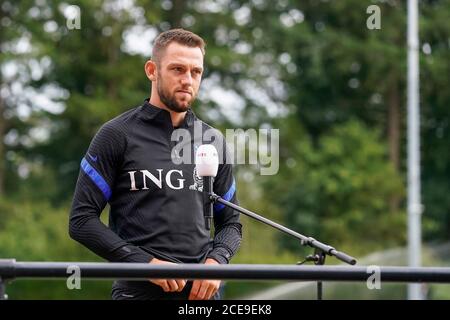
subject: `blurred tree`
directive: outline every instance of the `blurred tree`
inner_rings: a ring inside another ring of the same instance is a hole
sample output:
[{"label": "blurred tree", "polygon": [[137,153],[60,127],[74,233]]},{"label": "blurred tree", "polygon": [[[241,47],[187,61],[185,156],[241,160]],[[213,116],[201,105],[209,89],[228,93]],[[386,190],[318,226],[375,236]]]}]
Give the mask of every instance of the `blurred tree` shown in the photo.
[{"label": "blurred tree", "polygon": [[[8,212],[8,219],[1,219],[0,226],[0,258],[13,258],[19,261],[100,261],[102,260],[85,248],[77,244],[67,236],[67,211],[66,206],[56,208],[45,201],[36,200],[31,202],[25,201],[19,204],[0,200],[0,212]],[[69,290],[66,285],[66,279],[54,280],[42,280],[24,281],[19,279],[9,283],[6,288],[9,299],[110,299],[111,281],[103,281],[81,280],[81,290]]]},{"label": "blurred tree", "polygon": [[[277,177],[278,182],[270,181],[271,191],[268,195],[272,201],[279,203],[284,208],[287,225],[303,234],[314,237],[342,249],[346,248],[351,249],[353,254],[362,254],[378,249],[403,244],[405,239],[405,215],[388,215],[388,200],[391,195],[404,196],[404,190],[401,178],[396,174],[392,164],[387,161],[387,148],[380,140],[380,133],[370,129],[359,121],[352,120],[334,127],[319,138],[314,148],[304,130],[292,127],[284,132],[283,141],[291,141],[295,139],[299,141],[284,152],[287,158],[285,166]],[[286,238],[284,242],[293,250],[298,250],[299,243]]]},{"label": "blurred tree", "polygon": [[[319,2],[311,0],[300,3],[290,2],[280,15],[280,22],[276,29],[281,36],[272,38],[277,42],[271,47],[277,49],[277,55],[286,61],[283,77],[288,84],[289,102],[296,107],[295,112],[299,120],[306,128],[315,142],[321,134],[337,123],[341,123],[355,116],[373,127],[383,128],[389,147],[389,158],[396,172],[400,173],[400,151],[402,126],[400,110],[405,101],[403,96],[406,70],[405,32],[406,28],[405,5],[402,1],[392,1],[381,4],[381,30],[369,30],[366,26],[366,21],[369,16],[365,11],[372,1]],[[390,212],[397,212],[401,200],[393,195],[390,200]]]},{"label": "blurred tree", "polygon": [[450,92],[448,88],[450,81],[450,1],[433,1],[429,0],[421,2],[421,22],[420,27],[421,49],[422,53],[421,58],[420,82],[421,90],[421,128],[422,132],[421,139],[422,188],[424,208],[424,236],[427,241],[441,241],[449,238],[450,232],[450,176],[450,150],[449,146],[450,136]]},{"label": "blurred tree", "polygon": [[[397,175],[403,176],[406,169],[406,110],[402,106],[406,105],[405,87],[406,79],[406,2],[396,1],[376,3],[381,9],[381,30],[367,30],[366,25],[366,9],[373,1],[354,1],[324,2],[311,0],[300,3],[293,1],[279,1],[274,7],[263,1],[252,7],[252,27],[263,30],[265,46],[274,64],[272,73],[277,73],[284,84],[287,93],[285,103],[305,129],[315,149],[322,135],[335,125],[356,117],[372,128],[383,129],[389,148],[389,159]],[[449,84],[449,48],[448,44],[450,13],[448,1],[422,1],[420,9],[421,47],[421,97],[423,149],[423,187],[425,210],[425,233],[427,240],[435,237],[448,238],[450,210],[446,195],[450,187],[449,179],[448,136],[449,108],[448,90],[443,89]],[[390,194],[388,212],[399,212],[405,192]],[[287,138],[288,150],[295,141]]]},{"label": "blurred tree", "polygon": [[0,46],[1,50],[0,61],[0,155],[0,198],[5,195],[6,190],[15,184],[14,182],[17,178],[17,174],[8,176],[10,172],[11,166],[18,165],[17,159],[12,151],[17,145],[31,141],[20,142],[18,136],[29,129],[25,120],[30,112],[30,97],[23,93],[39,75],[32,70],[40,61],[36,59],[38,54],[34,47],[39,45],[31,36],[32,32],[40,24],[32,19],[33,12],[28,11],[33,1],[23,1],[19,2],[2,1],[0,5]]}]

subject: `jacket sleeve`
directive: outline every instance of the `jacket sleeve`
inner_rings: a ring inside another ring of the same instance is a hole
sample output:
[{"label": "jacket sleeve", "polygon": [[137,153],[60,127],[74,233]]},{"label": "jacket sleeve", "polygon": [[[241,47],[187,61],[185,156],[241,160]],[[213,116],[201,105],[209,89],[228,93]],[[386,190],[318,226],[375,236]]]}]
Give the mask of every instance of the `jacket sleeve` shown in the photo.
[{"label": "jacket sleeve", "polygon": [[[214,204],[214,224],[215,230],[214,235],[213,248],[207,257],[212,258],[222,264],[228,264],[237,251],[240,245],[242,237],[242,226],[239,220],[240,213],[219,203]],[[228,152],[228,157],[224,156],[224,163],[219,166],[218,173],[214,181],[213,189],[215,193],[225,200],[233,203],[238,204],[236,192],[236,183],[234,178],[232,165],[229,160],[228,162],[225,160],[230,158]],[[225,146],[224,150],[227,150]]]},{"label": "jacket sleeve", "polygon": [[138,247],[126,242],[99,220],[101,213],[112,196],[116,173],[122,161],[126,146],[126,138],[110,121],[100,129],[92,140],[88,150],[81,162],[81,166],[73,198],[69,222],[69,233],[71,237],[98,255],[111,262],[138,262],[147,263],[154,257]]}]

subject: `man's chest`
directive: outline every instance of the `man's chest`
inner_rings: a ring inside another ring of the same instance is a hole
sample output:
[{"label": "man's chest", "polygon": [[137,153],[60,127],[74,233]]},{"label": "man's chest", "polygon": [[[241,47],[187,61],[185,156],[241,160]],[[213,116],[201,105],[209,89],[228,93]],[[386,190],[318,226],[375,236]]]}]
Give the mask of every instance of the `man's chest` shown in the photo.
[{"label": "man's chest", "polygon": [[195,153],[198,146],[202,143],[201,139],[196,139],[192,136],[179,137],[161,130],[154,130],[144,134],[133,137],[132,141],[128,143],[126,151],[121,165],[117,172],[118,182],[121,188],[131,191],[166,190],[189,190],[197,189],[202,180],[198,178],[195,171]]}]

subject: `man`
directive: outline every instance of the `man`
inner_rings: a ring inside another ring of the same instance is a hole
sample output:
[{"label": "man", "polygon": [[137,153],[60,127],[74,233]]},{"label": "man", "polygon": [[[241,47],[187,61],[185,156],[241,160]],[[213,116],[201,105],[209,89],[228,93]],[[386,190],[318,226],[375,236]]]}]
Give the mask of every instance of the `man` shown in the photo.
[{"label": "man", "polygon": [[[203,263],[209,265],[228,263],[239,247],[242,235],[238,212],[221,205],[214,205],[214,239],[210,239],[210,232],[206,229],[203,213],[204,204],[202,194],[198,189],[200,178],[196,176],[194,160],[188,163],[176,163],[173,151],[178,142],[173,140],[173,134],[177,129],[192,133],[198,124],[203,130],[212,129],[196,117],[191,108],[199,89],[203,71],[204,41],[194,33],[181,29],[174,29],[161,33],[155,41],[151,59],[145,63],[145,72],[151,83],[151,96],[140,106],[130,110],[104,124],[94,137],[82,162],[73,200],[69,226],[70,236],[100,256],[112,262],[135,262],[157,264],[190,263]],[[116,281],[113,286],[112,299],[218,299],[219,280],[151,279],[147,282],[131,281]],[[237,203],[234,181],[231,164],[226,163],[226,148],[220,148],[225,139],[220,134],[218,151],[221,161],[213,187],[215,193],[232,202]],[[110,206],[109,227],[105,226],[98,217],[108,202]],[[196,147],[206,142],[201,136],[188,141],[194,157]]]}]

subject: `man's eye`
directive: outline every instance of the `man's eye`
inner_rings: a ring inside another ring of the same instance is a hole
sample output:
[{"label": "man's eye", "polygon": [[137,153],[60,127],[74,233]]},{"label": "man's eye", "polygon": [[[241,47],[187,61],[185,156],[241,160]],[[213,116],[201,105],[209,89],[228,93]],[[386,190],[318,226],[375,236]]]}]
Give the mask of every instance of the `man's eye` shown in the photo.
[{"label": "man's eye", "polygon": [[174,70],[178,72],[182,72],[184,70],[180,67],[175,67]]}]

